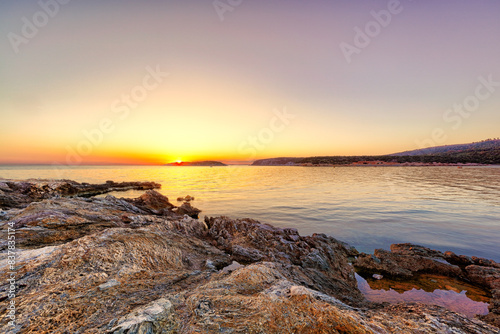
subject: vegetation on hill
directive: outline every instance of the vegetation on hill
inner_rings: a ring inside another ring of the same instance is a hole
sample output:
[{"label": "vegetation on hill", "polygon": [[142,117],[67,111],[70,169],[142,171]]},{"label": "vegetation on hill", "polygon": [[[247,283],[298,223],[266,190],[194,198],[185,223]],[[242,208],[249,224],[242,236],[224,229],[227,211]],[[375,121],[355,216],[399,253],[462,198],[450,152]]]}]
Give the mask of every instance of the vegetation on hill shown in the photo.
[{"label": "vegetation on hill", "polygon": [[491,139],[487,139],[482,141],[465,144],[461,144],[440,146],[432,147],[421,149],[396,153],[390,155],[397,156],[403,156],[424,155],[444,153],[458,153],[466,151],[484,151],[498,149],[500,148],[500,138],[495,138]]},{"label": "vegetation on hill", "polygon": [[283,165],[306,164],[320,165],[321,164],[343,165],[363,161],[378,161],[398,163],[465,163],[492,164],[500,164],[500,139],[488,139],[483,141],[469,144],[452,145],[428,148],[420,150],[408,151],[389,155],[369,156],[325,156],[302,158],[281,158],[257,160],[252,165]]}]

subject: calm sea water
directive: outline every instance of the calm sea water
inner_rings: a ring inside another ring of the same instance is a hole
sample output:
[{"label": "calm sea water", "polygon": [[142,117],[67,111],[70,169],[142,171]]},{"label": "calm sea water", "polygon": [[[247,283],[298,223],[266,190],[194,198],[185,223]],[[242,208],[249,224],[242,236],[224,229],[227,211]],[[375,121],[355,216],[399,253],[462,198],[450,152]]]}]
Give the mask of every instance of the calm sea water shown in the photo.
[{"label": "calm sea water", "polygon": [[[100,183],[107,180],[122,181],[155,181],[162,184],[161,192],[175,204],[178,196],[190,195],[195,197],[194,206],[203,210],[202,216],[224,215],[235,218],[252,218],[281,227],[296,227],[301,234],[324,233],[349,243],[361,251],[371,252],[376,248],[388,249],[391,243],[412,242],[443,251],[450,250],[460,254],[480,256],[500,261],[500,167],[379,167],[263,167],[244,166],[216,167],[159,167],[113,166],[57,168],[36,166],[0,167],[0,178],[64,178],[84,182]],[[142,192],[131,191],[112,194],[118,197],[138,197]]]}]

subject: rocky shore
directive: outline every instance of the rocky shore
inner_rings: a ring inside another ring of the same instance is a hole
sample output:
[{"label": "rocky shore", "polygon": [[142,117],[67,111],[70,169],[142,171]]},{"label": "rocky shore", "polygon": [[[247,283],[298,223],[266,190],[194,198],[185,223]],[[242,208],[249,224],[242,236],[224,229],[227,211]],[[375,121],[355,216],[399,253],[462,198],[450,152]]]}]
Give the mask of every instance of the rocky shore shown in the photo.
[{"label": "rocky shore", "polygon": [[[3,237],[0,241],[0,331],[7,333],[323,333],[498,333],[500,309],[500,265],[490,260],[438,252],[420,246],[407,244],[393,245],[391,251],[377,250],[373,255],[360,253],[345,243],[325,235],[300,236],[296,229],[275,227],[250,219],[232,219],[225,217],[197,218],[200,212],[187,201],[178,207],[156,191],[161,185],[151,182],[141,183],[131,182],[94,185],[65,180],[0,180],[0,227]],[[438,306],[409,303],[394,304],[368,302],[356,286],[355,270],[371,274],[378,274],[403,280],[425,271],[460,279],[487,289],[491,294],[490,313],[486,316],[470,318]],[[109,196],[97,198],[93,195],[127,189],[142,189],[146,192],[136,200]],[[15,247],[15,261],[7,253]]]}]

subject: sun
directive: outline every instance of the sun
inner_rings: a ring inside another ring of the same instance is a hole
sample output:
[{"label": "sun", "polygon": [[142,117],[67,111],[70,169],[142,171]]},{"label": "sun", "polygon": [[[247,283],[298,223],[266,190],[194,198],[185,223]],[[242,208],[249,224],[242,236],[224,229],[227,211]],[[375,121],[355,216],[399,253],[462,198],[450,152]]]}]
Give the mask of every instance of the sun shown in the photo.
[{"label": "sun", "polygon": [[177,162],[176,163],[180,164],[180,163],[184,162],[180,159],[179,159],[175,161]]}]

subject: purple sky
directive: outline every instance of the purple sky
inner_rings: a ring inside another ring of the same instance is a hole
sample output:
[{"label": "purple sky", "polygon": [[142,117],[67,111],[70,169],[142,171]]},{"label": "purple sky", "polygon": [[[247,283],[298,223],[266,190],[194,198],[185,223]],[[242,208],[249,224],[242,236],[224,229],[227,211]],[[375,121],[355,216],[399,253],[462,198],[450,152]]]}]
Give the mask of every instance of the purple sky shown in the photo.
[{"label": "purple sky", "polygon": [[[164,162],[208,158],[232,160],[249,160],[262,157],[355,154],[384,154],[427,146],[469,142],[499,136],[500,112],[500,1],[304,1],[220,0],[217,9],[212,1],[73,1],[55,6],[56,0],[41,0],[49,10],[57,11],[50,17],[37,1],[4,0],[0,5],[0,108],[0,162],[65,162],[71,152],[76,152],[83,162]],[[155,87],[147,90],[147,96],[128,104],[123,100],[148,76],[147,68],[169,72]],[[292,116],[288,119],[274,119],[285,111]],[[121,113],[112,108],[116,101],[123,108]],[[111,122],[104,132],[100,127],[107,120]],[[31,32],[26,22],[39,31]]]}]

